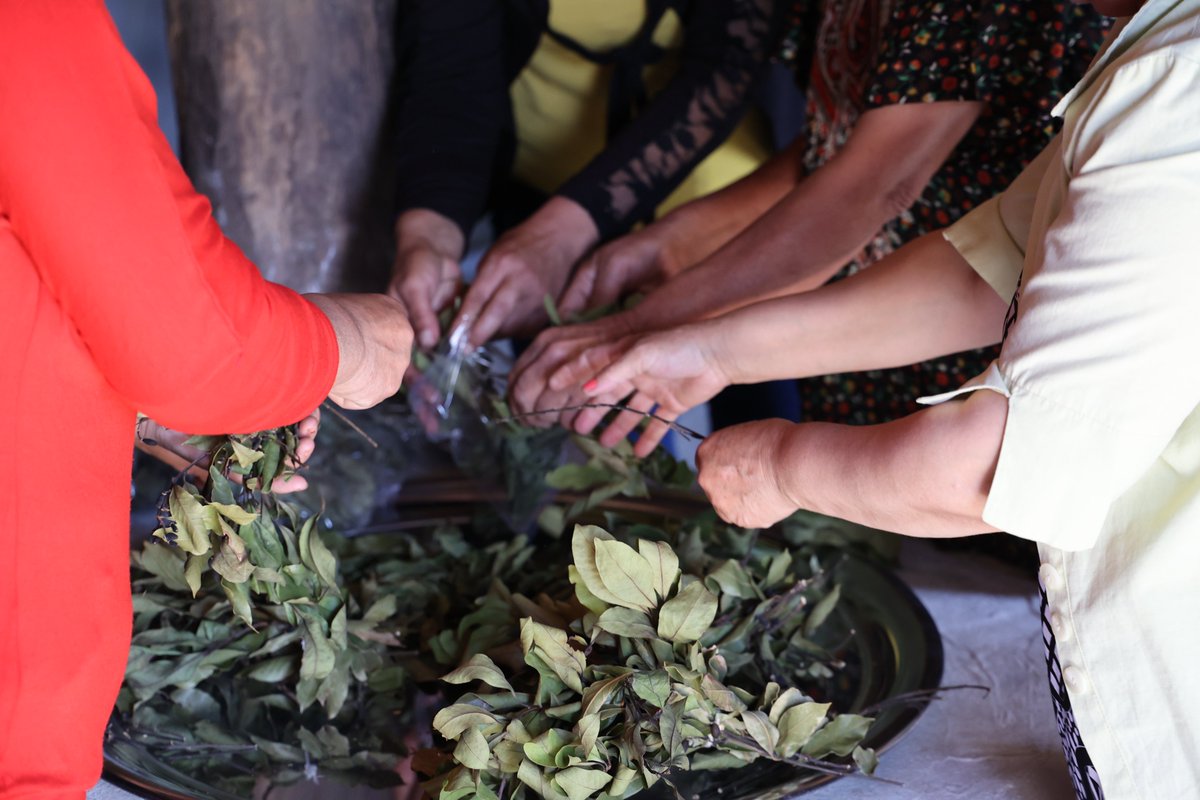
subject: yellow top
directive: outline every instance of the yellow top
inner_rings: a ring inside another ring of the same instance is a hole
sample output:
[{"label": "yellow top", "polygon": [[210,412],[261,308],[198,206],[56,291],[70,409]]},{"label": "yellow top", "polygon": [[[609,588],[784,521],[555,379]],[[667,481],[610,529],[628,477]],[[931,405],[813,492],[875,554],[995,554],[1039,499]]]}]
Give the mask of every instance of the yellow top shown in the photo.
[{"label": "yellow top", "polygon": [[[581,170],[605,147],[610,66],[596,64],[578,55],[543,33],[537,49],[510,89],[518,139],[514,173],[519,179],[549,194]],[[549,27],[593,51],[605,52],[632,42],[645,22],[646,0],[549,0]],[[750,113],[724,144],[708,156],[658,208],[659,215],[684,202],[717,190],[751,172],[770,156],[765,126],[758,115]],[[644,77],[648,93],[652,96],[665,87],[676,70],[683,39],[683,24],[673,9],[668,11],[656,29],[652,40],[668,53],[660,62],[645,68]]]}]

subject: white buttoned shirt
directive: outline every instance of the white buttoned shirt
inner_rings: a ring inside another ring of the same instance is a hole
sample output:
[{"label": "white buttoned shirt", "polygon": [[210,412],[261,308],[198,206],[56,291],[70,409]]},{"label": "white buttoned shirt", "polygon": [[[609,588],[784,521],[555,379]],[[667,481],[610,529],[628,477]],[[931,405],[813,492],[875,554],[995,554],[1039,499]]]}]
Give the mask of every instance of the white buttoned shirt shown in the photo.
[{"label": "white buttoned shirt", "polygon": [[977,209],[946,232],[946,237],[1001,296],[1012,301],[1000,356],[988,370],[958,391],[927,400],[936,403],[968,390],[990,389],[1008,397],[1008,415],[996,471],[982,516],[990,525],[1039,543],[1042,579],[1066,687],[1078,726],[1108,800],[1200,798],[1200,0],[1149,0],[1136,15],[1115,27],[1106,47],[1077,87],[1056,108],[1064,130],[1004,194]]}]

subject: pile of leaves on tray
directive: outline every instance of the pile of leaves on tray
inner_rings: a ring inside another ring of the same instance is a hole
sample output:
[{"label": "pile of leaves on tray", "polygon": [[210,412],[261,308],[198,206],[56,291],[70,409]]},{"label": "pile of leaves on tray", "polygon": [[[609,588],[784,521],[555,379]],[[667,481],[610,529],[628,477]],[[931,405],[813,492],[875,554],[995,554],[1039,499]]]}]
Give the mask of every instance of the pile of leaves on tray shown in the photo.
[{"label": "pile of leaves on tray", "polygon": [[[478,709],[454,724],[443,710],[435,722],[459,768],[429,785],[445,800],[533,793],[547,798],[624,797],[676,770],[724,767],[766,758],[821,767],[818,758],[855,752],[856,763],[869,771],[871,754],[854,750],[868,721],[847,715],[827,719],[828,706],[801,695],[832,695],[826,683],[840,664],[812,636],[839,598],[819,553],[837,554],[822,518],[796,518],[782,529],[790,544],[720,524],[711,513],[692,519],[638,519],[594,508],[614,495],[645,495],[650,483],[687,477],[673,461],[638,462],[625,447],[612,452],[584,439],[586,463],[557,468],[544,483],[587,492],[582,500],[543,512],[540,527],[559,536],[532,543],[504,524],[505,515],[484,514],[461,526],[445,524],[352,538],[331,534],[294,502],[269,492],[273,480],[286,471],[295,432],[281,430],[197,441],[213,454],[208,481],[200,488],[179,477],[164,495],[156,538],[134,553],[134,636],[127,673],[108,747],[133,763],[151,753],[182,773],[237,794],[247,795],[263,774],[278,783],[338,774],[376,786],[398,783],[397,756],[412,750],[418,693],[448,707]],[[453,696],[436,679],[452,668],[451,681],[484,680],[505,694]],[[580,520],[603,523],[613,536],[592,528],[573,538],[560,535]],[[510,684],[493,664],[511,669]],[[853,771],[845,762],[825,769]]]},{"label": "pile of leaves on tray", "polygon": [[[634,794],[684,771],[737,768],[763,758],[839,774],[874,771],[875,755],[859,746],[872,719],[847,713],[830,719],[830,703],[817,703],[796,687],[762,679],[780,674],[789,684],[812,669],[825,671],[821,652],[808,638],[824,622],[837,600],[836,590],[810,605],[824,574],[800,578],[788,550],[778,554],[760,571],[728,559],[704,578],[682,572],[675,550],[663,541],[637,540],[636,549],[599,528],[577,526],[573,538],[574,563],[567,569],[575,590],[574,603],[543,599],[518,625],[523,667],[506,675],[487,654],[476,654],[443,679],[450,684],[485,684],[492,689],[466,695],[437,713],[433,726],[450,745],[421,759],[424,769],[442,769],[426,788],[441,800],[541,797],[550,800],[613,800]],[[854,764],[827,762],[824,757],[852,755]]]}]

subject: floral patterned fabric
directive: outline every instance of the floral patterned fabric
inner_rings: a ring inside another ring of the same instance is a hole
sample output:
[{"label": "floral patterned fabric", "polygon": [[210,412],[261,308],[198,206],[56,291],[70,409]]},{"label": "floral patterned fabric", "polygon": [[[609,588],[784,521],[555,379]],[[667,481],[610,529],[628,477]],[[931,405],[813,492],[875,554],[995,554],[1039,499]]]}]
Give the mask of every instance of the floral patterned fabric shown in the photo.
[{"label": "floral patterned fabric", "polygon": [[[792,20],[819,20],[813,43],[803,47],[804,30],[794,29],[786,38],[782,57],[806,62],[809,142],[805,167],[816,170],[841,149],[860,112],[901,102],[978,101],[985,105],[980,117],[908,211],[888,223],[838,277],[877,261],[903,243],[946,226],[1006,187],[1051,139],[1059,126],[1049,112],[1081,76],[1100,46],[1108,23],[1088,7],[1047,0],[1016,2],[982,2],[967,0],[882,3],[858,0],[825,0],[818,9],[797,1]],[[800,382],[804,418],[865,424],[886,421],[916,411],[915,398],[948,390],[981,372],[995,355],[994,347],[902,369],[820,377]],[[869,54],[872,40],[878,43],[861,98],[840,97],[830,87],[855,83],[838,80],[838,65],[821,56],[830,52]],[[857,13],[857,22],[847,22],[847,14],[860,6],[876,14]],[[882,33],[871,30],[871,18],[882,20]]]}]

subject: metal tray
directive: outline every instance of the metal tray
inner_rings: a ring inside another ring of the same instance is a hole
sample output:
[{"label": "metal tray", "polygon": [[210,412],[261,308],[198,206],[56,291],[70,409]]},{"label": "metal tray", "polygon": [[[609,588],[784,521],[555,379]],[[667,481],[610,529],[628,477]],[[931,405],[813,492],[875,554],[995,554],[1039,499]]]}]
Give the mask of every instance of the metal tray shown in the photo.
[{"label": "metal tray", "polygon": [[[919,698],[937,689],[943,675],[942,641],[931,616],[912,591],[889,570],[857,557],[847,557],[837,567],[843,598],[831,621],[840,627],[847,643],[841,654],[847,662],[829,696],[840,711],[858,711],[883,704],[865,744],[879,751],[889,749],[920,716],[927,701]],[[186,774],[128,738],[110,736],[106,739],[104,778],[144,798],[232,800],[239,797],[210,786],[196,776]],[[685,798],[721,797],[727,800],[785,800],[835,779],[830,775],[774,763],[760,763],[735,771],[683,774],[677,784]],[[399,519],[389,526],[427,525],[442,520],[466,521],[480,504],[498,499],[467,480],[443,479],[408,485]],[[279,800],[362,800],[406,798],[407,787],[380,789],[348,785],[327,779],[318,783],[302,782],[287,786],[263,787],[255,796]],[[698,498],[688,493],[675,493],[649,500],[616,498],[608,507],[637,517],[672,517],[698,510]],[[669,791],[656,787],[638,796],[644,800],[667,799]],[[887,761],[883,758],[879,771],[886,777]]]}]

